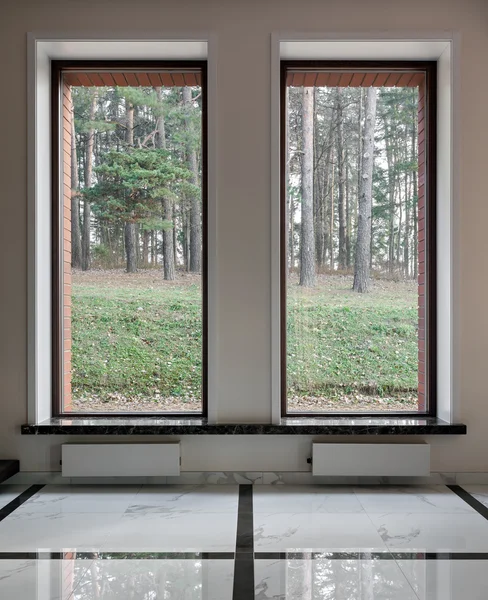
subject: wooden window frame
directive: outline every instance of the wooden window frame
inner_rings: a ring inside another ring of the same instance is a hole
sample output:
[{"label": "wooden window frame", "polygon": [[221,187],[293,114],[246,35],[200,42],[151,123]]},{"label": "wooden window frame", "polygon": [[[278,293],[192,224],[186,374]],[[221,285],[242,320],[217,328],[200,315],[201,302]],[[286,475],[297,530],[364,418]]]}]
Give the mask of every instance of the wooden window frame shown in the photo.
[{"label": "wooden window frame", "polygon": [[[51,258],[51,271],[52,275],[51,296],[52,336],[51,344],[52,360],[52,397],[51,408],[53,417],[78,418],[147,418],[151,417],[168,418],[206,418],[208,414],[208,78],[207,60],[84,60],[51,60]],[[181,412],[107,412],[66,412],[63,405],[64,389],[63,303],[61,299],[63,295],[63,218],[61,185],[62,179],[61,140],[62,126],[62,76],[64,71],[103,70],[124,70],[129,71],[133,69],[140,71],[198,69],[201,74],[202,106],[202,291],[202,348],[201,411]]]},{"label": "wooden window frame", "polygon": [[[345,61],[331,60],[280,60],[280,67],[280,321],[280,384],[281,416],[295,418],[339,417],[360,418],[387,418],[437,417],[437,234],[436,208],[437,200],[437,61],[372,61],[350,60]],[[355,71],[385,72],[408,71],[423,73],[425,77],[425,180],[424,187],[425,225],[425,299],[424,303],[425,315],[424,335],[425,355],[425,392],[426,411],[388,412],[384,411],[370,412],[292,412],[288,412],[287,375],[287,280],[288,276],[287,261],[285,154],[287,129],[286,124],[286,95],[288,70],[316,71],[323,70],[340,72]]]}]

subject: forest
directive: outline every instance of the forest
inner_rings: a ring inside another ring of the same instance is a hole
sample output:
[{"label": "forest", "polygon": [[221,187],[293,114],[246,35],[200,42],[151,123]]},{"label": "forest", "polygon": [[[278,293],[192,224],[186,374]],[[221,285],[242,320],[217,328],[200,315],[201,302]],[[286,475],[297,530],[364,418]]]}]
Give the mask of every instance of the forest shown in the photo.
[{"label": "forest", "polygon": [[417,308],[416,283],[418,272],[418,87],[318,87],[288,86],[286,90],[286,147],[285,152],[287,265],[288,275],[287,308],[287,363],[288,405],[290,411],[358,411],[417,410]]},{"label": "forest", "polygon": [[[72,389],[75,411],[193,412],[201,410],[202,354],[202,90],[200,86],[156,86],[72,87],[73,113],[71,136],[71,250],[73,274],[72,301]],[[287,87],[286,185],[287,297],[287,391],[289,411],[417,411],[417,377],[418,173],[417,128],[418,88]]]}]

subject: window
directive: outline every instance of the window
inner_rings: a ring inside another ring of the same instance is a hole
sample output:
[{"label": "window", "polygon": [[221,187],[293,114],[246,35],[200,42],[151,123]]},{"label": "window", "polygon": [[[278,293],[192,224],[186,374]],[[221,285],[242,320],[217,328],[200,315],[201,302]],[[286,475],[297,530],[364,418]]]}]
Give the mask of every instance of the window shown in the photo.
[{"label": "window", "polygon": [[393,62],[281,61],[281,387],[283,415],[352,414],[436,414],[435,288],[436,64],[432,62]]},{"label": "window", "polygon": [[53,414],[206,414],[207,272],[206,61],[139,62],[52,61],[52,118],[53,186]]}]

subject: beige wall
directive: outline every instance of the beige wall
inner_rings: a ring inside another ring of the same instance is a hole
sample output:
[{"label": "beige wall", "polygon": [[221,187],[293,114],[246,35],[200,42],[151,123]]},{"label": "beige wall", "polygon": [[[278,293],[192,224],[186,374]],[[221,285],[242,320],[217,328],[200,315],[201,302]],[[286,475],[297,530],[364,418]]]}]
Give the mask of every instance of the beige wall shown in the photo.
[{"label": "beige wall", "polygon": [[[64,32],[117,31],[214,31],[218,37],[218,196],[219,348],[218,360],[220,407],[225,403],[226,421],[261,422],[270,421],[270,32],[285,31],[453,30],[461,32],[461,150],[456,167],[460,172],[459,220],[454,223],[460,243],[453,251],[460,257],[459,302],[455,307],[455,318],[460,326],[459,413],[470,429],[467,437],[433,438],[433,471],[488,471],[488,395],[486,391],[488,348],[488,272],[486,268],[488,207],[486,188],[488,121],[486,114],[488,79],[484,74],[488,47],[488,4],[482,0],[334,0],[248,0],[145,0],[66,0],[54,1],[0,0],[1,103],[0,186],[1,209],[0,234],[2,286],[0,320],[0,457],[20,457],[22,470],[59,470],[59,437],[20,437],[19,428],[26,419],[26,337],[27,333],[26,272],[26,169],[27,137],[26,116],[26,31]],[[311,438],[252,438],[211,438],[184,438],[183,470],[308,470],[305,461]]]}]

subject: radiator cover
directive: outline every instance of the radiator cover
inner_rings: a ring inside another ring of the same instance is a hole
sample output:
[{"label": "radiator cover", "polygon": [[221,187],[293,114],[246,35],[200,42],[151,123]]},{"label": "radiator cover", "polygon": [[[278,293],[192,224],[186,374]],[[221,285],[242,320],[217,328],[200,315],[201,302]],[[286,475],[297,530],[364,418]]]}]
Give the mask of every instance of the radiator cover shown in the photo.
[{"label": "radiator cover", "polygon": [[68,477],[84,477],[169,476],[180,475],[180,442],[174,443],[154,444],[62,444],[62,475]]},{"label": "radiator cover", "polygon": [[312,443],[312,469],[313,475],[340,476],[428,476],[430,472],[430,445],[425,443],[409,444],[392,444]]}]

